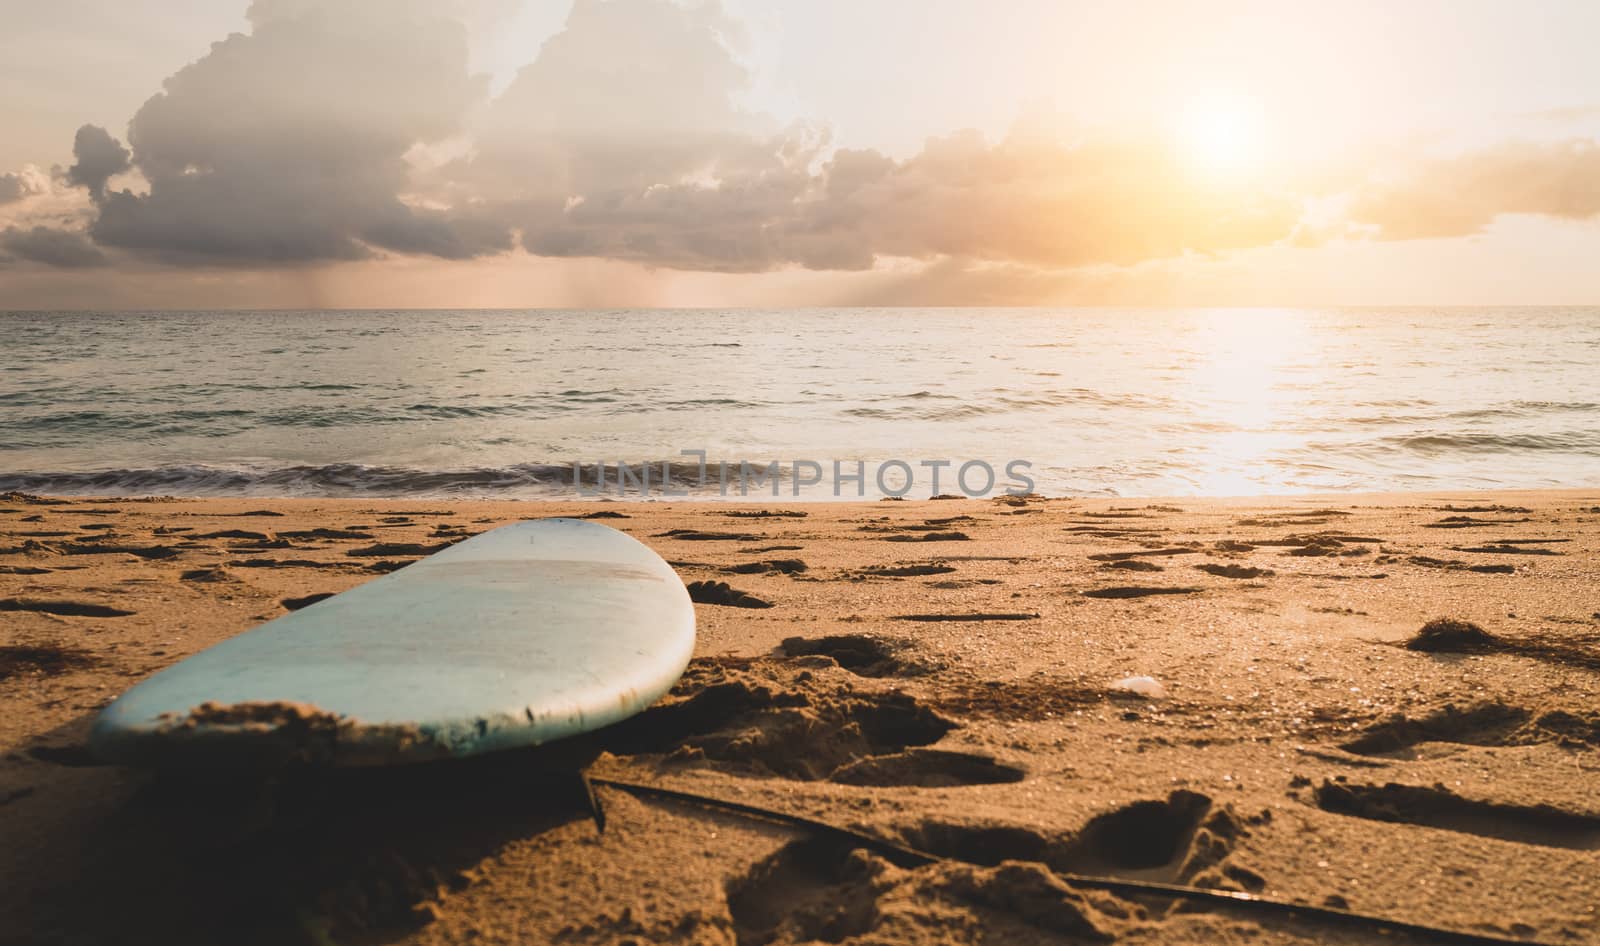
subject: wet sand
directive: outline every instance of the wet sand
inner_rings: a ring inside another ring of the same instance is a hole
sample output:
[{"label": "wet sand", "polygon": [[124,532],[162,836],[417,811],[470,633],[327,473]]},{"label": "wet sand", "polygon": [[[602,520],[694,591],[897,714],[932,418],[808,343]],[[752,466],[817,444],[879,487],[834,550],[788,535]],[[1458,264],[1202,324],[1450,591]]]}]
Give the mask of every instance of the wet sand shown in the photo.
[{"label": "wet sand", "polygon": [[[284,500],[0,499],[0,942],[678,943],[1345,943],[1426,941],[1318,919],[1074,887],[1060,873],[1142,879],[1239,891],[1455,929],[1566,943],[1600,941],[1600,492],[1366,495],[1228,500],[966,500],[832,504],[553,503]],[[91,714],[132,683],[206,646],[500,523],[549,515],[593,515],[653,546],[695,587],[698,655],[676,691],[653,710],[589,742],[594,776],[673,788],[829,821],[953,860],[913,867],[781,824],[599,786],[605,832],[600,833],[576,781],[542,774],[539,757],[517,752],[463,764],[229,782],[168,778],[95,765],[82,746]],[[1477,624],[1489,638],[1442,637],[1441,651],[1405,647],[1428,620],[1445,617]],[[1113,685],[1135,675],[1155,678],[1166,695],[1145,698]]]}]

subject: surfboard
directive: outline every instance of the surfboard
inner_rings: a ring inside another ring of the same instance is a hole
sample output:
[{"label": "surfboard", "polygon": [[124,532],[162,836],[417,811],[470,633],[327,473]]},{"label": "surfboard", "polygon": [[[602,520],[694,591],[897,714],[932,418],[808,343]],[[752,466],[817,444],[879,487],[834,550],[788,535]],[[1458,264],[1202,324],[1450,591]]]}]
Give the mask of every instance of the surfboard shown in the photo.
[{"label": "surfboard", "polygon": [[312,762],[351,766],[419,762],[539,745],[595,730],[633,715],[666,693],[681,676],[694,648],[694,612],[684,585],[670,566],[650,549],[624,533],[593,522],[556,518],[507,525],[456,544],[407,567],[274,620],[196,654],[130,688],[96,717],[89,748],[104,761],[135,765]]}]

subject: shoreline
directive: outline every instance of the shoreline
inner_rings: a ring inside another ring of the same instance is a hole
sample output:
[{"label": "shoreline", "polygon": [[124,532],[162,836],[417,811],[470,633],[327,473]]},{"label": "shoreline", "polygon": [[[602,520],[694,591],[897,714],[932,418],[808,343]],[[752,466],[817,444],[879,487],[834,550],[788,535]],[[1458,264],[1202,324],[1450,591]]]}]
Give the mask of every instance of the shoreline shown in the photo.
[{"label": "shoreline", "polygon": [[[343,821],[306,830],[292,805],[262,825],[225,804],[209,840],[182,836],[143,775],[85,764],[82,742],[92,712],[140,678],[316,595],[342,591],[453,541],[529,513],[593,515],[653,546],[687,581],[721,581],[770,607],[699,604],[696,659],[677,690],[626,736],[604,741],[594,774],[736,799],[842,823],[939,853],[1044,862],[1065,871],[1196,884],[1482,932],[1600,943],[1600,810],[1591,791],[1600,774],[1600,489],[1297,494],[1247,497],[1093,497],[832,502],[769,496],[709,501],[0,497],[0,835],[16,839],[0,860],[0,927],[38,938],[208,941],[232,910],[253,909],[267,930],[308,921],[337,942],[760,942],[824,937],[809,911],[838,903],[851,936],[977,943],[980,929],[1021,942],[1061,942],[1046,919],[1017,905],[1042,899],[1118,942],[1373,942],[1352,931],[1192,906],[1187,911],[1061,887],[1038,868],[899,868],[864,855],[812,857],[782,828],[601,790],[610,825],[600,837],[566,799],[479,783],[420,786],[408,775],[362,782],[363,802],[329,801]],[[1466,619],[1521,649],[1438,655],[1400,646],[1435,617]],[[1152,676],[1167,695],[1147,700],[1115,689],[1120,679]]]},{"label": "shoreline", "polygon": [[881,502],[997,502],[1009,496],[1044,502],[1128,502],[1135,503],[1188,502],[1196,504],[1254,504],[1325,500],[1329,503],[1360,501],[1364,505],[1395,505],[1409,500],[1443,502],[1512,497],[1587,500],[1600,502],[1600,484],[1592,486],[1534,487],[1484,487],[1441,489],[1414,489],[1233,493],[1166,493],[1128,494],[1021,492],[1012,494],[998,489],[986,495],[970,496],[949,493],[921,496],[878,496],[811,498],[787,494],[713,495],[670,496],[622,494],[526,496],[496,496],[420,493],[357,495],[319,495],[228,493],[211,494],[99,492],[71,493],[0,490],[0,504],[61,501],[72,503],[111,502],[140,503],[443,503],[452,505],[547,504],[586,506],[596,503],[654,506],[672,504],[713,509],[723,505],[798,504],[808,508],[818,505],[856,506]]}]

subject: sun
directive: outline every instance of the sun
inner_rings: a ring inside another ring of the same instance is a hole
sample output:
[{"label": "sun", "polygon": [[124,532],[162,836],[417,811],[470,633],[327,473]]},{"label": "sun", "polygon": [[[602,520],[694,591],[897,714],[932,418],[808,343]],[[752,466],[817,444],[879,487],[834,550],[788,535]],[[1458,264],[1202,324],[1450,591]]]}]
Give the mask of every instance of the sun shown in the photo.
[{"label": "sun", "polygon": [[1259,111],[1246,101],[1215,98],[1191,103],[1183,109],[1178,125],[1178,141],[1181,152],[1189,162],[1209,171],[1239,171],[1254,168],[1263,160],[1265,151],[1265,135]]}]

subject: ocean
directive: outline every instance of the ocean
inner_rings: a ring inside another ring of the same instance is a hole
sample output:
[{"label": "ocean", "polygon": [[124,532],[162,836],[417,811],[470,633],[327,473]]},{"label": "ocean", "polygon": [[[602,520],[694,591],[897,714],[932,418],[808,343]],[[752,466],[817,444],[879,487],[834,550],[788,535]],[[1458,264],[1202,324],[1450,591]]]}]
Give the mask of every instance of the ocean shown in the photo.
[{"label": "ocean", "polygon": [[1434,309],[944,309],[135,312],[0,313],[0,491],[90,494],[568,498],[599,491],[628,499],[680,495],[815,499],[984,493],[1030,488],[1047,495],[1181,496],[1344,491],[1600,486],[1600,308]]}]

